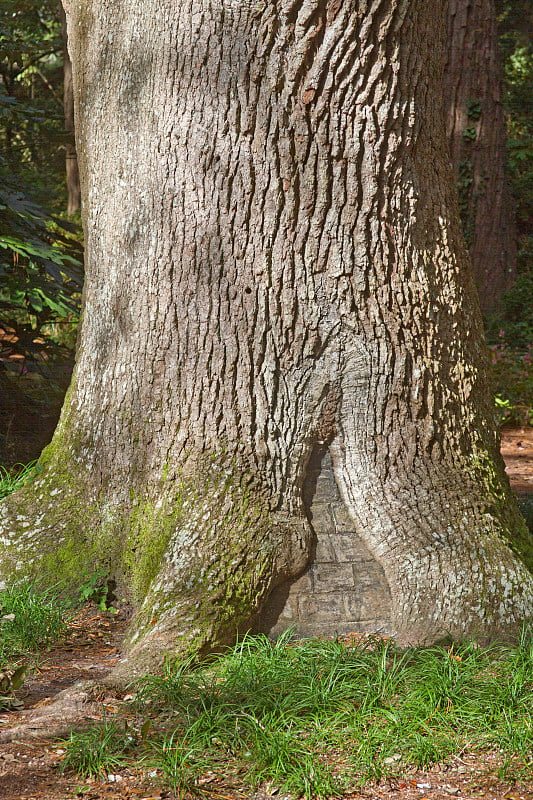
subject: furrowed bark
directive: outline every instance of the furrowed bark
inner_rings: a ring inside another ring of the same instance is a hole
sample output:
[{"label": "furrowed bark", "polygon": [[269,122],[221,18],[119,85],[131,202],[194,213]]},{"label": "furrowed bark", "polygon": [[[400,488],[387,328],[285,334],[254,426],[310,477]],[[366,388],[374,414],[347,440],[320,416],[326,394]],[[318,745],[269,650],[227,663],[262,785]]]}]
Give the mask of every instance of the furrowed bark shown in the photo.
[{"label": "furrowed bark", "polygon": [[392,596],[392,628],[402,642],[442,636],[507,634],[533,609],[533,578],[507,541],[528,542],[501,465],[488,387],[480,317],[457,212],[440,105],[445,14],[444,2],[304,0],[250,3],[222,0],[71,2],[67,8],[74,83],[87,256],[82,328],[75,376],[57,431],[33,486],[3,505],[4,565],[18,561],[21,541],[30,542],[34,568],[77,574],[81,556],[111,569],[138,609],[130,631],[124,674],[150,669],[167,653],[206,652],[247,626],[275,585],[304,570],[313,543],[301,498],[307,463],[317,441],[329,444],[337,482],[362,539],[385,570]]}]

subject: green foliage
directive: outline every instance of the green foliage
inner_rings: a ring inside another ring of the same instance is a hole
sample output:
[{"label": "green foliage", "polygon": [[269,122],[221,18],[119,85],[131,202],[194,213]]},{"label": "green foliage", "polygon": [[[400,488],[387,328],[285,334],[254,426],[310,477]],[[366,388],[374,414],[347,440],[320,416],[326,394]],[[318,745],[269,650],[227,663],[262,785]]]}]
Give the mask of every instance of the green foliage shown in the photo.
[{"label": "green foliage", "polygon": [[459,162],[457,184],[460,217],[466,242],[469,246],[472,243],[474,231],[474,220],[470,212],[470,200],[474,178],[473,175],[473,165],[471,159],[464,159]]},{"label": "green foliage", "polygon": [[515,285],[501,295],[497,308],[485,319],[487,338],[490,346],[496,397],[496,407],[501,422],[512,424],[533,424],[533,372],[530,367],[533,343],[533,118],[531,100],[533,96],[533,41],[531,37],[530,16],[531,12],[529,0],[502,0],[499,13],[500,46],[504,65],[504,89],[508,134],[508,168],[515,200],[518,237],[518,278]]},{"label": "green foliage", "polygon": [[63,127],[62,88],[62,46],[59,2],[55,0],[0,0],[0,150],[5,156],[4,166],[8,173],[24,179],[32,188],[32,195],[42,200],[51,201],[59,208],[63,192],[64,155],[62,151],[66,140]]},{"label": "green foliage", "polygon": [[0,0],[0,190],[0,327],[3,332],[1,360],[11,366],[13,356],[22,357],[25,369],[38,370],[47,375],[51,360],[69,356],[64,335],[58,335],[58,328],[73,330],[77,321],[82,281],[82,252],[78,228],[51,213],[50,208],[60,209],[64,204],[64,150],[65,142],[62,99],[62,41],[59,3],[55,0]]},{"label": "green foliage", "polygon": [[485,321],[486,334],[489,344],[493,345],[502,343],[502,338],[508,347],[524,349],[533,342],[533,270],[519,275],[515,284],[508,290],[501,295],[498,307],[492,314],[488,315]]},{"label": "green foliage", "polygon": [[165,784],[169,786],[177,797],[181,798],[195,794],[198,786],[198,781],[201,777],[211,766],[211,762],[204,754],[204,749],[192,747],[181,740],[177,730],[175,732],[152,744],[151,751],[143,760],[145,765],[160,770]]},{"label": "green foliage", "polygon": [[533,270],[519,275],[515,285],[501,295],[498,309],[486,318],[485,325],[490,351],[494,390],[496,395],[496,406],[500,423],[520,425],[529,423],[533,425],[533,368],[531,364],[533,357]]},{"label": "green foliage", "polygon": [[135,744],[135,737],[127,727],[121,727],[113,721],[104,720],[102,724],[94,725],[84,730],[77,732],[72,732],[69,739],[66,743],[66,754],[61,763],[61,772],[72,771],[83,777],[98,776],[104,776],[124,765],[124,754]]},{"label": "green foliage", "polygon": [[92,602],[96,604],[101,611],[108,611],[116,613],[117,609],[113,605],[113,601],[116,599],[114,593],[115,583],[107,578],[107,573],[103,570],[97,570],[83,578],[78,590],[78,599],[81,603]]},{"label": "green foliage", "polygon": [[33,478],[37,472],[36,461],[33,461],[25,465],[23,464],[15,464],[10,470],[0,465],[0,500],[23,486]]},{"label": "green foliage", "polygon": [[29,653],[34,653],[60,639],[67,629],[67,604],[57,588],[44,589],[33,581],[24,580],[6,584],[0,591],[0,604],[2,616],[0,620],[0,663],[4,664]]},{"label": "green foliage", "polygon": [[[67,629],[68,604],[63,594],[56,588],[43,588],[33,581],[23,580],[0,584],[0,695],[7,680],[13,688],[17,688],[18,672],[10,672],[10,665],[28,657],[29,653],[35,653],[61,638]],[[0,466],[0,500],[30,482],[39,471],[39,467],[35,461],[25,465],[18,464],[9,470]]]},{"label": "green foliage", "polygon": [[62,49],[59,10],[57,3],[51,0],[0,0],[0,71],[4,84],[10,86],[38,60],[42,60],[51,50],[54,54]]},{"label": "green foliage", "polygon": [[465,140],[469,142],[473,142],[475,141],[477,137],[477,133],[475,128],[473,127],[468,127],[462,131],[462,135]]},{"label": "green foliage", "polygon": [[[533,342],[533,120],[531,101],[533,94],[533,42],[531,37],[529,0],[502,0],[499,15],[500,47],[502,51],[505,77],[504,89],[508,134],[508,169],[515,199],[518,236],[518,277],[515,285],[501,295],[497,307],[484,319],[492,363],[496,410],[501,423],[514,424],[533,423],[533,373],[530,367]],[[463,177],[467,190],[469,177],[465,166]]]},{"label": "green foliage", "polygon": [[[533,117],[532,110],[533,84],[533,40],[531,36],[531,7],[530,0],[504,0],[501,5],[499,24],[500,34],[500,44],[503,56],[505,77],[504,90],[504,100],[507,112],[508,136],[508,165],[516,203],[516,213],[519,241],[519,271],[533,273]],[[533,295],[529,294],[529,305],[533,305]]]},{"label": "green foliage", "polygon": [[424,767],[466,750],[503,752],[500,770],[505,776],[527,774],[532,765],[533,727],[533,629],[525,627],[517,646],[481,648],[472,640],[448,648],[437,646],[399,651],[392,642],[370,640],[354,645],[315,639],[293,641],[288,633],[273,642],[264,637],[246,637],[228,652],[201,666],[191,660],[168,666],[163,677],[149,677],[140,682],[137,702],[144,713],[164,714],[165,730],[155,736],[144,759],[152,768],[156,768],[179,796],[201,791],[201,773],[212,772],[225,775],[232,771],[254,786],[267,780],[284,791],[310,798],[340,795],[355,783],[399,773],[410,766]]},{"label": "green foliage", "polygon": [[45,589],[33,581],[23,580],[1,585],[0,592],[0,710],[20,707],[22,704],[13,693],[21,687],[31,664],[36,659],[38,652],[60,640],[67,630],[69,610],[67,601],[62,593],[55,587]]},{"label": "green foliage", "polygon": [[0,327],[10,335],[9,345],[4,344],[4,357],[16,353],[33,362],[62,354],[65,350],[46,333],[47,326],[66,320],[72,321],[77,319],[82,281],[82,250],[80,244],[67,234],[69,226],[52,217],[42,208],[32,201],[5,178],[0,193]]},{"label": "green foliage", "polygon": [[493,376],[493,384],[496,394],[495,403],[499,418],[500,424],[512,424],[516,425],[533,424],[533,337],[530,344],[523,348],[517,348],[509,345],[502,329],[499,343],[490,346],[491,363]]},{"label": "green foliage", "polygon": [[467,115],[470,120],[476,121],[480,119],[481,115],[481,103],[475,100],[467,101],[466,107],[467,105]]}]

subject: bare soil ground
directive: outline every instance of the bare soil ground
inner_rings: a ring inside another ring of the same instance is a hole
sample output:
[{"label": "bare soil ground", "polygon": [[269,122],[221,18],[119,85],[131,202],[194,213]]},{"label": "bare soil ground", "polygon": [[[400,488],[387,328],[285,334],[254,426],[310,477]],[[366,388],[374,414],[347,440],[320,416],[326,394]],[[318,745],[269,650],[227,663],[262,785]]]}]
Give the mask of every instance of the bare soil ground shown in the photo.
[{"label": "bare soil ground", "polygon": [[529,427],[521,429],[503,429],[502,436],[501,452],[505,460],[507,472],[514,490],[518,495],[533,495],[533,427]]},{"label": "bare soil ground", "polygon": [[[81,779],[71,775],[62,775],[59,768],[64,752],[62,742],[49,737],[51,729],[36,729],[31,741],[20,739],[0,744],[0,800],[144,800],[172,800],[175,796],[158,784],[158,776],[136,769],[121,769],[120,774],[108,776],[104,779]],[[25,711],[0,713],[0,742],[4,731],[36,721],[58,693],[82,680],[99,680],[116,664],[127,620],[122,616],[116,616],[87,607],[75,620],[68,636],[60,645],[41,655],[38,668],[18,693],[25,705]],[[533,777],[513,783],[497,778],[503,757],[498,752],[480,755],[466,751],[426,771],[410,771],[378,784],[367,785],[363,790],[346,796],[346,800],[440,800],[452,798],[467,800],[533,800]],[[533,496],[533,428],[519,430],[504,430],[502,437],[502,450],[512,485],[520,496]],[[285,796],[266,787],[256,792],[239,784],[238,776],[229,774],[223,778],[215,777],[201,786],[204,800],[285,800]],[[139,723],[131,706],[123,700],[124,696],[103,692],[85,710],[80,723],[117,715],[134,726]]]}]

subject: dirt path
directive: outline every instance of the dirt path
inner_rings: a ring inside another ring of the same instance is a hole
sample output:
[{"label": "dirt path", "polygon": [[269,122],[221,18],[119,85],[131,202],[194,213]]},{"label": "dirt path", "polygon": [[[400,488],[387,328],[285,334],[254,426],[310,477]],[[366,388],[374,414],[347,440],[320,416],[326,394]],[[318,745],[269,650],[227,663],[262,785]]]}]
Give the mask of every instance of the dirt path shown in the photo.
[{"label": "dirt path", "polygon": [[[103,678],[117,661],[126,621],[95,610],[89,606],[73,621],[69,635],[60,645],[41,655],[37,669],[17,694],[24,703],[25,710],[17,713],[9,712],[0,714],[0,737],[4,730],[28,722],[28,712],[36,717],[49,706],[58,693],[82,680],[97,680]],[[62,800],[76,797],[76,790],[79,782],[61,778],[56,767],[61,755],[59,744],[44,738],[40,742],[37,738],[30,743],[13,742],[0,744],[0,800],[39,798],[43,800]],[[105,711],[106,698],[102,697],[101,707],[87,718],[101,719]],[[111,698],[112,702],[116,705],[116,698]]]},{"label": "dirt path", "polygon": [[533,498],[533,426],[521,429],[505,429],[502,433],[502,442],[501,451],[506,463],[506,470],[509,476],[514,491],[520,496],[529,495]]},{"label": "dirt path", "polygon": [[[28,742],[16,741],[0,744],[0,800],[143,800],[172,800],[175,795],[158,787],[157,777],[139,769],[123,770],[102,780],[81,779],[61,775],[59,767],[64,751],[61,743],[47,738],[45,729],[43,735]],[[99,680],[116,664],[126,623],[124,618],[96,611],[89,607],[76,619],[67,640],[41,657],[39,667],[20,692],[26,712],[0,714],[0,738],[4,730],[28,721],[28,713],[35,717],[42,713],[58,693],[82,680]],[[442,800],[456,797],[467,800],[533,800],[533,779],[513,785],[497,779],[497,770],[501,759],[496,753],[482,758],[463,753],[460,758],[452,758],[447,765],[439,765],[428,771],[414,771],[380,785],[369,786],[364,791],[347,796],[353,800]],[[533,502],[533,429],[503,431],[502,450],[512,484],[524,507]],[[207,800],[285,800],[283,793],[270,794],[235,787],[234,783],[216,779],[202,787],[202,796]],[[133,726],[139,723],[129,705],[123,702],[123,697],[103,692],[90,707],[84,718],[98,720],[116,713],[128,718]]]}]

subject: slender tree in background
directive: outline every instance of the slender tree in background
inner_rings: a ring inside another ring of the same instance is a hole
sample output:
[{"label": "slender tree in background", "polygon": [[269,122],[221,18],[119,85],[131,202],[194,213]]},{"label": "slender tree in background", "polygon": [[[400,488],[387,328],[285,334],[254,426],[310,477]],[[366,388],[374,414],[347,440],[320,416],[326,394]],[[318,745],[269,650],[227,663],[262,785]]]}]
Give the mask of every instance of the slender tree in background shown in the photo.
[{"label": "slender tree in background", "polygon": [[34,187],[34,199],[51,201],[51,176],[56,177],[56,167],[60,168],[60,151],[61,127],[58,117],[61,107],[61,41],[59,21],[59,6],[57,0],[0,0],[0,169],[3,175],[22,177]]},{"label": "slender tree in background", "polygon": [[67,212],[70,217],[81,209],[81,192],[76,148],[74,138],[74,105],[72,75],[72,68],[67,45],[67,26],[65,13],[60,3],[61,13],[63,44],[63,71],[64,81],[63,86],[65,129],[68,135],[66,146],[66,156],[65,160],[67,196]]},{"label": "slender tree in background", "polygon": [[[518,240],[518,254],[519,284],[527,280],[533,285],[533,102],[533,6],[528,0],[504,0],[500,10],[499,27],[501,44],[505,66],[505,98],[508,117],[508,141],[509,165],[516,205]],[[524,310],[508,307],[511,322],[515,322],[524,314]],[[531,300],[522,291],[523,305],[532,306]],[[533,324],[530,320],[528,332],[533,332]]]},{"label": "slender tree in background", "polygon": [[493,308],[501,292],[512,284],[516,277],[516,235],[513,202],[506,172],[506,127],[501,94],[502,72],[499,55],[495,0],[450,0],[448,16],[448,43],[444,82],[447,117],[447,133],[458,186],[460,211],[482,307],[485,311]]},{"label": "slender tree in background", "polygon": [[[61,380],[69,353],[66,343],[78,311],[82,280],[81,247],[71,235],[74,227],[64,225],[52,214],[64,209],[63,125],[61,121],[61,41],[59,15],[60,7],[57,0],[0,0],[0,390],[3,396],[0,405],[0,459],[4,466],[39,454],[30,452],[50,439],[31,432],[21,451],[19,432],[30,407],[38,415],[38,404],[33,402],[17,384],[19,374],[29,371],[45,375],[50,382],[42,393],[49,409],[61,390],[55,383],[57,376]],[[47,429],[46,421],[41,420],[40,429]]]},{"label": "slender tree in background", "polygon": [[108,569],[138,609],[131,625],[122,677],[159,664],[164,653],[205,652],[244,628],[276,584],[306,567],[314,537],[301,501],[307,463],[315,442],[328,442],[341,494],[364,542],[384,569],[392,595],[392,627],[401,642],[451,635],[508,633],[533,610],[533,578],[522,562],[528,543],[498,452],[479,310],[460,227],[441,106],[445,0],[274,0],[144,0],[69,0],[65,5],[72,62],[86,248],[86,281],[77,367],[52,444],[43,452],[35,481],[1,506],[2,567],[76,579],[86,567]]}]

